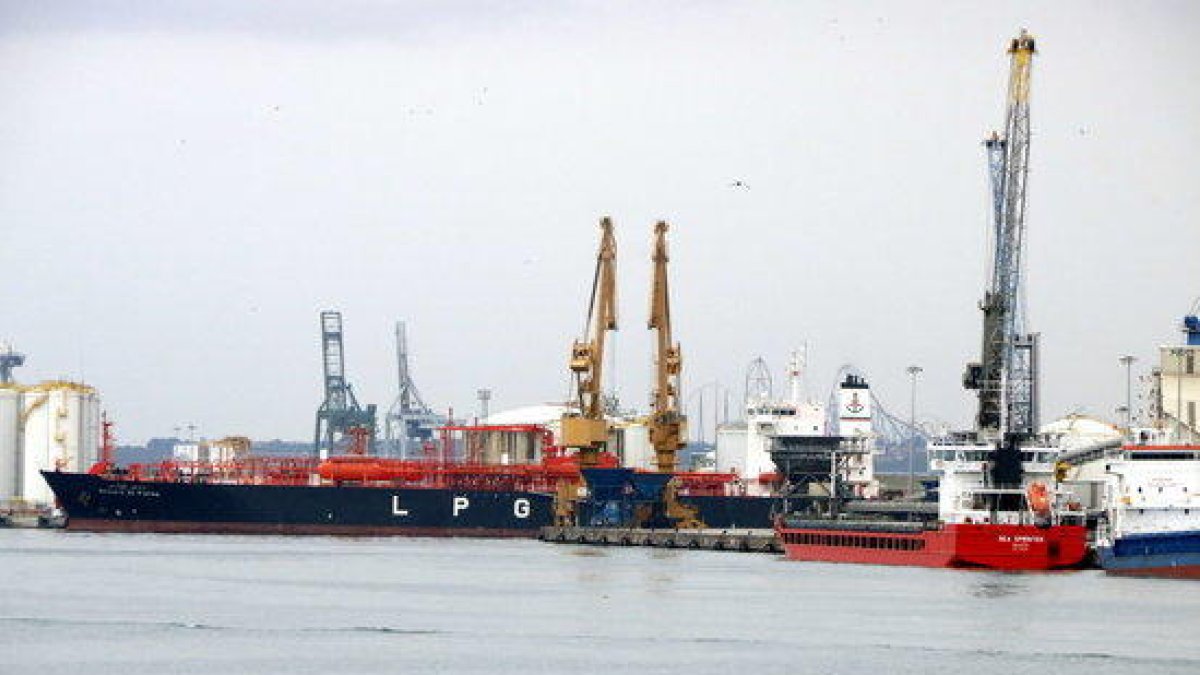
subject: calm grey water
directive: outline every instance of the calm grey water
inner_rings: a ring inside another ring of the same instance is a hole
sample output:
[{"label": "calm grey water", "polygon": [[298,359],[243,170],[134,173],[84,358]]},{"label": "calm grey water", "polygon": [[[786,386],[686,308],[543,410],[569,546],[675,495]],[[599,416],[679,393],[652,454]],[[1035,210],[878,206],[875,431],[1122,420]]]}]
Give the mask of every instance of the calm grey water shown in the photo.
[{"label": "calm grey water", "polygon": [[1200,673],[1200,583],[1108,578],[1099,573],[1010,574],[788,562],[771,555],[558,546],[527,541],[112,535],[0,529],[0,673],[127,675],[143,673],[542,673],[597,672],[914,673]]}]

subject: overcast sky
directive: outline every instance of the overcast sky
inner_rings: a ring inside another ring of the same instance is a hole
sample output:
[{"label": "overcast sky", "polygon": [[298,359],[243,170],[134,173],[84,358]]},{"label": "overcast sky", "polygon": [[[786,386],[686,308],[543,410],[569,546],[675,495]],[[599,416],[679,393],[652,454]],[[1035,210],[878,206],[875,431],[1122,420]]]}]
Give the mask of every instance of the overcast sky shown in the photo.
[{"label": "overcast sky", "polygon": [[919,417],[968,424],[975,402],[959,383],[964,364],[978,356],[989,208],[982,137],[1003,122],[1008,40],[1025,26],[1039,39],[1033,79],[1027,258],[1029,319],[1043,335],[1045,417],[1081,410],[1108,417],[1125,396],[1119,354],[1137,354],[1142,373],[1200,292],[1200,6],[1195,3],[716,3],[503,3],[217,0],[204,2],[0,2],[0,335],[29,355],[18,379],[82,378],[99,388],[123,441],[139,441],[194,422],[202,434],[309,439],[321,393],[318,311],[332,307],[344,312],[348,371],[361,399],[387,406],[395,394],[392,322],[408,321],[413,373],[425,398],[438,409],[474,410],[476,388],[494,389],[493,410],[565,398],[569,344],[581,331],[602,215],[615,218],[619,250],[620,323],[612,382],[626,404],[646,405],[651,347],[646,323],[651,230],[657,218],[671,222],[673,318],[685,359],[686,391],[716,380],[740,397],[746,365],[762,354],[780,377],[790,348],[810,345],[809,391],[824,397],[840,364],[854,363],[870,377],[887,407],[908,416],[908,364],[920,364]]}]

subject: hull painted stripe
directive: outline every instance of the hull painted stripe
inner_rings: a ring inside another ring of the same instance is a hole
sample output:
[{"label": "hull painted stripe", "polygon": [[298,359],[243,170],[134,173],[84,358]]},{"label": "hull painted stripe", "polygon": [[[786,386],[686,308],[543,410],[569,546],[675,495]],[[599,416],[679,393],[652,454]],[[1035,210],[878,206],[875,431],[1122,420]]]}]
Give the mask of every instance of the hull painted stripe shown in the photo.
[{"label": "hull painted stripe", "polygon": [[536,538],[541,530],[534,529],[452,528],[383,526],[336,524],[293,524],[269,523],[130,520],[69,518],[66,527],[72,531],[102,532],[201,534],[257,534],[336,536],[373,536],[448,537],[491,538]]}]

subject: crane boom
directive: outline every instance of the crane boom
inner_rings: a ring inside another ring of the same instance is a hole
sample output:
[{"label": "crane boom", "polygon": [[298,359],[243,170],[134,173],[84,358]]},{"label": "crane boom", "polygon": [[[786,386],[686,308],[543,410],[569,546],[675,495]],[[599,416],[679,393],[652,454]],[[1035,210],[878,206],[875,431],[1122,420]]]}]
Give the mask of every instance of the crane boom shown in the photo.
[{"label": "crane boom", "polygon": [[683,434],[684,419],[679,410],[679,397],[682,361],[680,347],[672,338],[667,267],[669,262],[666,234],[669,228],[667,222],[659,221],[655,226],[654,250],[652,255],[653,271],[648,328],[656,331],[655,358],[655,385],[652,396],[652,411],[649,423],[649,438],[655,453],[657,469],[661,472],[673,472],[676,468],[678,450],[684,447]]},{"label": "crane boom", "polygon": [[593,280],[584,338],[573,343],[569,365],[578,412],[564,415],[561,420],[562,445],[576,449],[581,467],[597,466],[599,454],[606,447],[609,434],[603,403],[602,378],[606,336],[608,331],[617,329],[615,274],[616,246],[611,219],[605,216],[600,223],[602,233]]},{"label": "crane boom", "polygon": [[978,428],[982,432],[1003,436],[1010,433],[1029,434],[1036,429],[1036,335],[1024,335],[1020,311],[1022,257],[1025,229],[1026,189],[1030,143],[1029,96],[1035,41],[1025,30],[1009,44],[1010,72],[1007,90],[1007,111],[1004,136],[993,133],[986,144],[992,193],[994,247],[988,286],[980,306],[984,314],[981,356],[981,362],[969,365],[963,381],[968,388],[979,390]]}]

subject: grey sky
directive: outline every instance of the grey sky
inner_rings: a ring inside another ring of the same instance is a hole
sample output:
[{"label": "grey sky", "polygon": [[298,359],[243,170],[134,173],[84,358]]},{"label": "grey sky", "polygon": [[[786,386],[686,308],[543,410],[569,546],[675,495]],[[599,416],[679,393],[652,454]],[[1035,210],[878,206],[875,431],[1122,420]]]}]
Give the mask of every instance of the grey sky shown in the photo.
[{"label": "grey sky", "polygon": [[0,333],[30,355],[21,380],[82,376],[100,389],[124,440],[140,440],[192,421],[206,434],[308,439],[321,392],[316,313],[334,307],[345,312],[349,374],[362,398],[387,406],[395,392],[391,322],[407,319],[418,386],[434,406],[473,409],[475,388],[494,388],[493,409],[563,398],[568,345],[580,331],[601,215],[617,222],[621,304],[614,380],[625,402],[643,405],[648,395],[650,344],[645,326],[651,226],[658,217],[671,221],[673,304],[689,388],[716,379],[739,392],[746,363],[761,353],[779,373],[789,348],[810,343],[812,391],[824,395],[839,364],[851,362],[865,370],[893,411],[908,411],[907,364],[920,363],[922,416],[966,424],[974,402],[958,383],[964,363],[977,355],[988,202],[982,137],[1002,122],[1007,40],[1025,26],[1040,40],[1034,75],[1028,266],[1030,317],[1044,336],[1045,415],[1080,409],[1108,416],[1124,395],[1119,353],[1137,354],[1144,371],[1157,344],[1178,339],[1174,323],[1200,293],[1200,163],[1200,8],[1194,3],[890,3],[388,3],[350,2],[0,2]]}]

